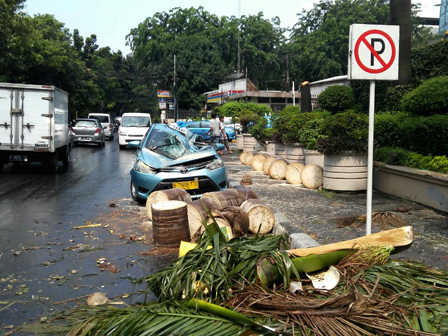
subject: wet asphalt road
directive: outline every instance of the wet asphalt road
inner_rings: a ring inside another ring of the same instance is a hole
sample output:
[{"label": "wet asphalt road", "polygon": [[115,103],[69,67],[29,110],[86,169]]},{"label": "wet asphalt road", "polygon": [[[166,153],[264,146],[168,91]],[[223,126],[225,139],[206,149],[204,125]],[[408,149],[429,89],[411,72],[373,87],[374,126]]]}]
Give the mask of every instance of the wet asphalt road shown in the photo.
[{"label": "wet asphalt road", "polygon": [[[142,289],[142,285],[135,287],[131,280],[139,278],[167,265],[173,258],[173,253],[154,256],[141,254],[151,250],[151,237],[148,228],[145,208],[131,200],[129,190],[130,178],[129,171],[135,159],[135,149],[120,150],[116,138],[101,148],[91,145],[74,147],[67,170],[60,164],[58,174],[52,175],[44,165],[36,164],[14,166],[10,164],[5,166],[0,176],[0,335],[4,327],[14,325],[15,334],[25,332],[16,328],[24,323],[40,322],[42,318],[73,305],[75,301],[59,302],[89,295],[98,291],[105,293],[108,298],[116,298],[128,303],[142,298],[137,293],[128,297],[128,293]],[[104,264],[110,263],[110,269],[102,271],[98,262],[99,258],[105,258]],[[86,225],[91,227],[76,228]],[[32,330],[36,327],[27,327]]]}]

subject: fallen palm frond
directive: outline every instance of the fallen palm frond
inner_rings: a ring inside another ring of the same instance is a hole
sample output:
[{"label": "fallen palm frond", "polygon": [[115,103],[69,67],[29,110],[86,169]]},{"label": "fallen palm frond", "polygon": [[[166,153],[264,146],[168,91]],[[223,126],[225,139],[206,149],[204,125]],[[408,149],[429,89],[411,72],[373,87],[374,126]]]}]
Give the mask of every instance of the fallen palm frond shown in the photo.
[{"label": "fallen palm frond", "polygon": [[[256,269],[257,259],[261,256],[274,257],[284,281],[288,283],[291,276],[290,260],[286,253],[278,253],[279,249],[284,249],[287,243],[286,237],[279,235],[267,235],[251,237],[243,237],[235,238],[227,242],[220,242],[215,234],[214,238],[204,237],[195,248],[182,257],[173,262],[170,266],[146,278],[147,288],[155,294],[161,301],[185,298],[189,299],[194,297],[212,302],[221,302],[226,300],[230,297],[232,290],[244,281],[254,282],[257,276]],[[208,245],[213,245],[213,249],[207,249]]]},{"label": "fallen palm frond", "polygon": [[87,308],[80,308],[69,311],[67,316],[59,316],[59,319],[64,319],[70,329],[68,336],[81,336],[94,335],[98,336],[107,335],[154,335],[158,336],[169,335],[221,335],[225,336],[229,335],[241,335],[245,327],[221,317],[211,315],[173,304],[164,303],[166,304],[154,304],[137,307],[120,308],[116,308],[109,306],[102,306]]},{"label": "fallen palm frond", "polygon": [[355,264],[347,262],[341,270],[345,279],[333,291],[320,291],[306,287],[303,293],[293,295],[288,293],[268,292],[257,286],[248,286],[240,291],[235,291],[228,304],[244,314],[268,317],[283,322],[285,330],[294,330],[301,335],[377,335],[381,334],[392,335],[429,335],[448,333],[448,273],[435,270],[414,262],[393,261],[386,264],[365,269],[353,276],[355,272],[349,269]]}]

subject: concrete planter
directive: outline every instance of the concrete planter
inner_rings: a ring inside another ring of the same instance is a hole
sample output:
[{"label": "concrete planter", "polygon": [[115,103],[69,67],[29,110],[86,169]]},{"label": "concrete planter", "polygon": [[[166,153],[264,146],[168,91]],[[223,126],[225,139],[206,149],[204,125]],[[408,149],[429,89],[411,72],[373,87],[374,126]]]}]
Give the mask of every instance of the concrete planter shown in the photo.
[{"label": "concrete planter", "polygon": [[414,201],[433,208],[443,211],[448,212],[448,175],[424,170],[400,166],[389,165],[379,162],[374,162],[373,175],[373,189],[389,194],[404,198],[408,198]]},{"label": "concrete planter", "polygon": [[305,163],[304,148],[305,148],[303,145],[299,144],[295,143],[297,144],[291,144],[285,145],[285,156],[287,161],[291,163],[294,162],[298,162],[303,164]]},{"label": "concrete planter", "polygon": [[356,153],[348,152],[336,155],[324,155],[324,173],[323,188],[325,189],[339,191],[361,191],[367,189],[367,173],[368,169],[367,164],[367,155]]},{"label": "concrete planter", "polygon": [[251,152],[255,150],[254,147],[256,145],[257,141],[251,134],[247,133],[243,133],[243,152]]},{"label": "concrete planter", "polygon": [[320,153],[316,150],[309,150],[305,149],[304,151],[305,161],[305,165],[315,164],[323,168],[324,164],[324,155]]},{"label": "concrete planter", "polygon": [[269,141],[266,144],[266,151],[272,156],[279,156],[284,157],[285,153],[285,148],[283,144],[275,142]]},{"label": "concrete planter", "polygon": [[244,147],[243,146],[244,141],[243,138],[243,134],[236,134],[236,146],[237,150],[241,150],[242,151]]}]

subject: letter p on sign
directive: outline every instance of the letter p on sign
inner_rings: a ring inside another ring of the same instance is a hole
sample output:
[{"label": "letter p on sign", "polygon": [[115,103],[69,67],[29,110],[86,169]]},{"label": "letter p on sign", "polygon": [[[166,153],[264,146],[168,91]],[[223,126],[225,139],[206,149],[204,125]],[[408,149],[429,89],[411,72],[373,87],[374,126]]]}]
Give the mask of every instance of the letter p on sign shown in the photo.
[{"label": "letter p on sign", "polygon": [[381,25],[371,25],[355,24],[350,27],[349,57],[348,64],[348,79],[355,80],[398,80],[398,76],[399,30],[399,26]]}]

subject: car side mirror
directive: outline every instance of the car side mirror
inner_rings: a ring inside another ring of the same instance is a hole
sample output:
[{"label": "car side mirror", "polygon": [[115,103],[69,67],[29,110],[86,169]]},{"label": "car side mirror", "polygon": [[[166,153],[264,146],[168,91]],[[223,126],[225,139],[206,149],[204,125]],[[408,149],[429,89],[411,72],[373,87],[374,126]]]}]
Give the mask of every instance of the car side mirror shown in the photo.
[{"label": "car side mirror", "polygon": [[137,140],[133,140],[135,141],[130,141],[128,144],[129,147],[139,149],[141,144],[141,141]]}]

